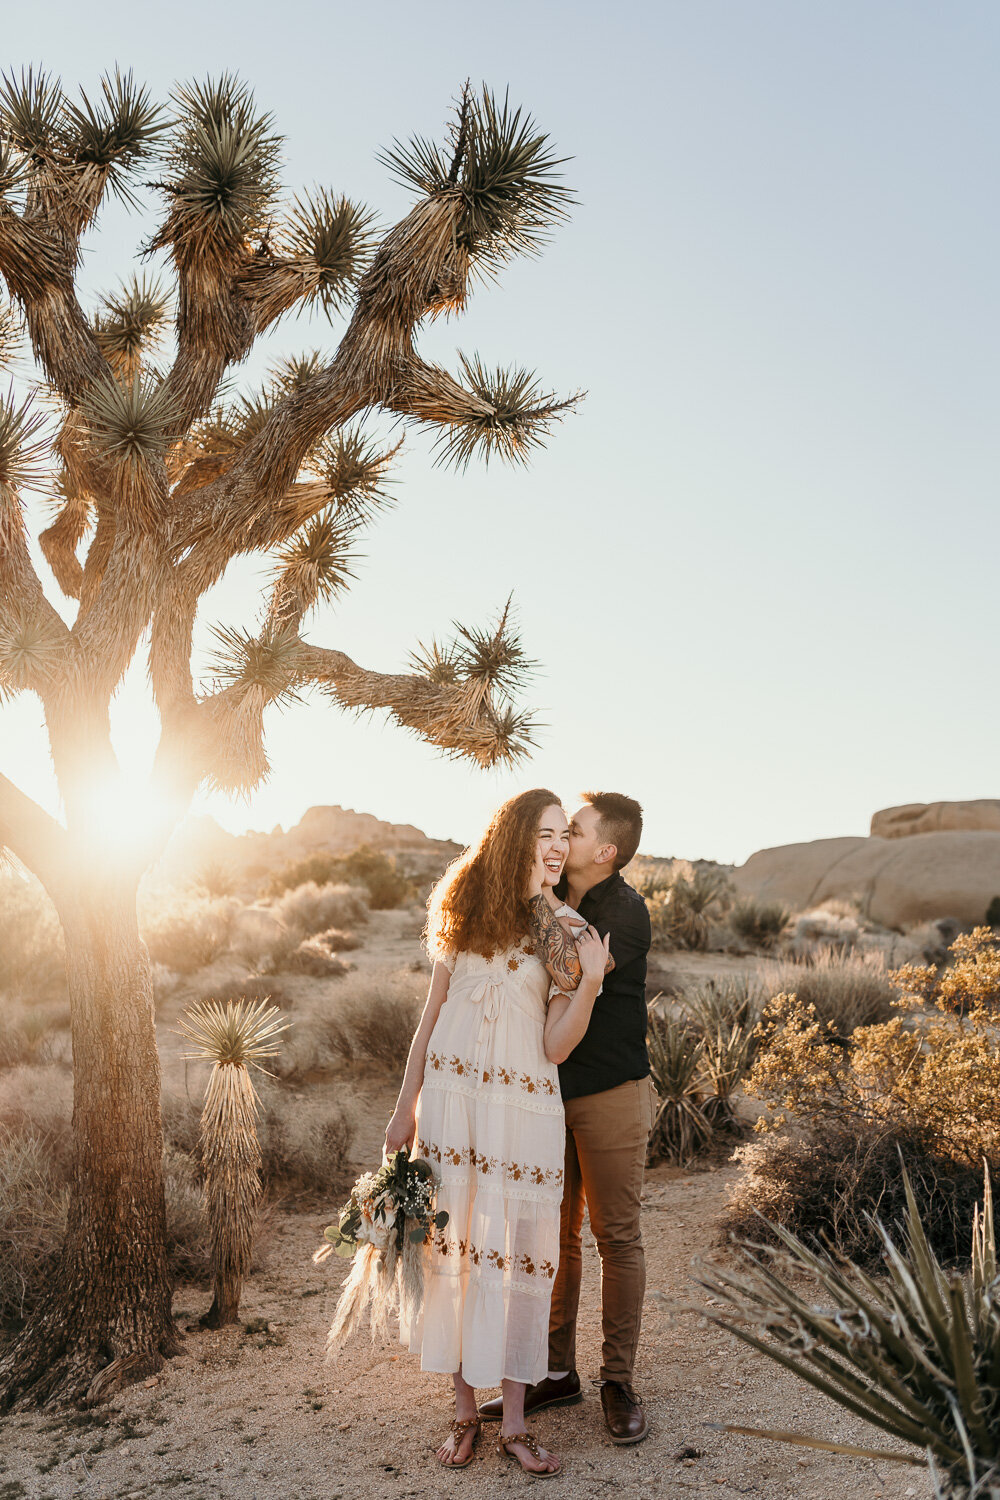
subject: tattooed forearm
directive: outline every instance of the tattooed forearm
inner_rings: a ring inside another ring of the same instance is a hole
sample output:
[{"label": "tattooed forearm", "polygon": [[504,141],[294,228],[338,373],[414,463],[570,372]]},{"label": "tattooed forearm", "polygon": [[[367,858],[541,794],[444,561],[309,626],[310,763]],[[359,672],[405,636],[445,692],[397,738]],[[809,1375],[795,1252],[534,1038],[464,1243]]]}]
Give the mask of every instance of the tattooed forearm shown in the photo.
[{"label": "tattooed forearm", "polygon": [[582,969],[574,940],[561,925],[543,894],[530,899],[531,929],[536,947],[536,952],[560,988],[566,990],[576,990],[582,977]]}]

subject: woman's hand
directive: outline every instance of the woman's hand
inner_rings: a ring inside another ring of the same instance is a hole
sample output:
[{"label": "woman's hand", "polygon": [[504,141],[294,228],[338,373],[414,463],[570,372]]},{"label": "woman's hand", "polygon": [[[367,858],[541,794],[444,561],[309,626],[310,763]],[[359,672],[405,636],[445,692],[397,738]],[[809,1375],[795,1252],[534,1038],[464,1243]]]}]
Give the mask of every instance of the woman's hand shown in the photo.
[{"label": "woman's hand", "polygon": [[412,1153],[415,1137],[415,1110],[408,1111],[397,1107],[386,1128],[385,1136],[384,1155],[387,1160],[397,1151],[404,1148]]},{"label": "woman's hand", "polygon": [[577,950],[584,979],[593,979],[602,980],[605,975],[609,954],[610,933],[602,939],[596,929],[592,925],[583,930],[576,937]]},{"label": "woman's hand", "polygon": [[534,861],[529,878],[527,897],[530,900],[542,894],[550,878],[543,861],[540,844],[536,841]]}]

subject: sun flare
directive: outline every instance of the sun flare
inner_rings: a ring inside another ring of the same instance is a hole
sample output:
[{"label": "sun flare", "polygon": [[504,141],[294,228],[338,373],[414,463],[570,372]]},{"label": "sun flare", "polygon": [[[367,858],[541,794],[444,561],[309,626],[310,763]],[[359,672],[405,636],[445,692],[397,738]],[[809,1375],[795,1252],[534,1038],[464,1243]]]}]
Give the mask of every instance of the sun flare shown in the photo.
[{"label": "sun flare", "polygon": [[173,822],[173,813],[168,801],[146,778],[119,773],[96,779],[85,797],[84,812],[87,836],[96,860],[100,860],[102,853],[112,862],[138,854],[162,840],[164,829]]}]

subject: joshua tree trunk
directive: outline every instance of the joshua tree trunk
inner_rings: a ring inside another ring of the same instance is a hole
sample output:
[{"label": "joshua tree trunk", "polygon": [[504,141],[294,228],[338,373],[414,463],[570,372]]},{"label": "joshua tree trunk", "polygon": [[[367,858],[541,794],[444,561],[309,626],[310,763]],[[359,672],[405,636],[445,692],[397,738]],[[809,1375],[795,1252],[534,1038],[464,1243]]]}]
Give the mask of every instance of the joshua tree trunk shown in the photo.
[{"label": "joshua tree trunk", "polygon": [[77,901],[63,912],[72,1015],[74,1086],[72,1186],[67,1234],[55,1287],[31,1325],[0,1366],[0,1382],[6,1402],[52,1398],[97,1399],[124,1383],[155,1371],[179,1347],[170,1315],[171,1290],[166,1257],[158,1053],[156,1049],[150,962],[137,930],[135,887],[79,891]]}]

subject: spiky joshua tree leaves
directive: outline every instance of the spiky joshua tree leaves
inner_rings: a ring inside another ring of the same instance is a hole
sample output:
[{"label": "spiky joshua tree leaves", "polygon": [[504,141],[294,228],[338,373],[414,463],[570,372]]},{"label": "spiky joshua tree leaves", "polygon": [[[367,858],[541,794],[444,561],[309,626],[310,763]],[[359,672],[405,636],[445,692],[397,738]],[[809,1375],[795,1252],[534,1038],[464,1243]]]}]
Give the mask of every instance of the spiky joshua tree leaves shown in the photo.
[{"label": "spiky joshua tree leaves", "polygon": [[[513,701],[528,664],[505,611],[490,628],[459,627],[453,643],[421,648],[402,671],[378,672],[303,634],[310,609],[350,585],[359,536],[387,503],[395,446],[380,444],[369,423],[380,414],[436,432],[441,461],[463,467],[475,456],[523,461],[574,401],[547,394],[526,370],[494,370],[477,356],[461,359],[456,375],[422,359],[415,341],[423,319],[462,310],[475,276],[494,276],[513,255],[536,252],[569,203],[551,147],[529,118],[486,92],[463,91],[445,145],[394,143],[383,161],[416,196],[409,213],[385,231],[366,208],[320,188],[280,201],[280,137],[247,88],[233,77],[182,86],[164,109],[126,74],[106,77],[97,95],[72,102],[52,78],[33,72],[5,79],[0,99],[0,360],[29,347],[45,390],[48,421],[12,397],[0,401],[0,696],[33,692],[42,704],[65,816],[55,821],[0,775],[0,842],[37,874],[53,897],[66,933],[75,1053],[74,1180],[65,1253],[50,1295],[0,1364],[0,1403],[101,1395],[154,1368],[176,1348],[165,1255],[158,1074],[148,957],[135,928],[136,884],[201,785],[246,792],[268,773],[263,724],[268,707],[312,687],[351,711],[381,710],[428,742],[485,767],[518,757],[530,742],[530,723]],[[93,813],[93,788],[121,777],[109,736],[109,702],[134,657],[148,643],[149,680],[162,727],[151,796],[162,813],[155,835],[113,858]],[[144,272],[85,310],[75,287],[81,244],[109,192],[133,207],[141,180],[154,188],[163,210],[144,248],[162,263],[160,280]],[[192,669],[192,635],[200,599],[238,555],[264,554],[275,571],[258,620],[222,623],[213,677],[199,682]],[[233,396],[226,377],[280,318],[304,308],[345,322],[335,345],[279,364],[263,391]],[[48,600],[30,554],[20,493],[30,484],[51,494],[54,515],[39,538],[44,557],[75,612],[69,624]]]},{"label": "spiky joshua tree leaves", "polygon": [[278,1009],[265,999],[257,1002],[208,1002],[187,1010],[177,1029],[196,1047],[185,1057],[212,1061],[201,1120],[201,1143],[205,1182],[205,1199],[211,1234],[214,1301],[203,1322],[212,1328],[237,1321],[243,1280],[250,1270],[261,1189],[261,1152],[255,1129],[260,1107],[249,1069],[278,1054],[278,1036],[287,1028]]}]

